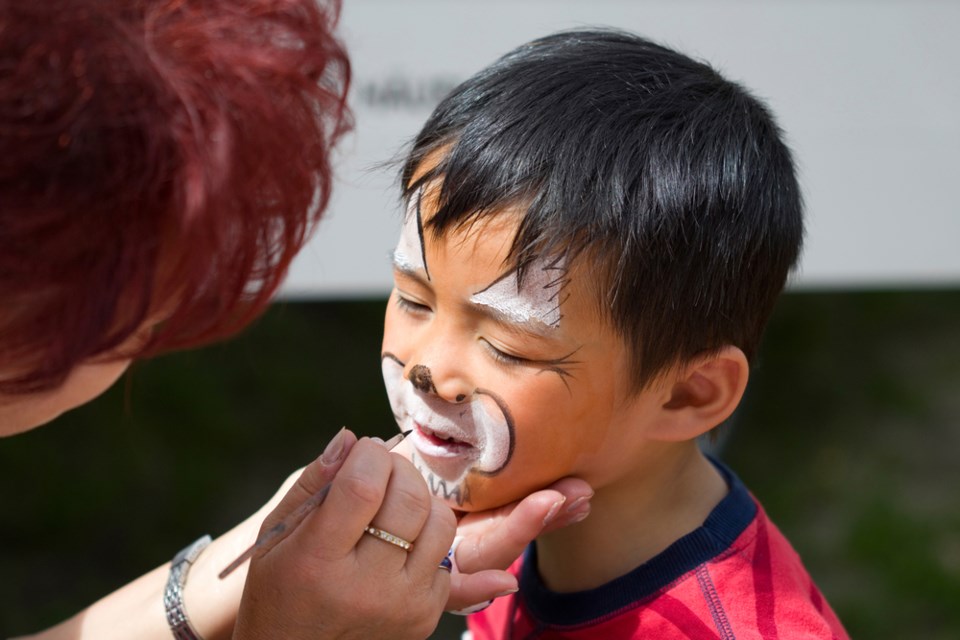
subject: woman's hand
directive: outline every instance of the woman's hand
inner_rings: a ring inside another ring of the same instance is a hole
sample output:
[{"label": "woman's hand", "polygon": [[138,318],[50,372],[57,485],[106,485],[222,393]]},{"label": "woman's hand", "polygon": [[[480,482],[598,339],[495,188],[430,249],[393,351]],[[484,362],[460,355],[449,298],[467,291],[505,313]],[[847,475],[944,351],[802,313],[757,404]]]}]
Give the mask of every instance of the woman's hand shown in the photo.
[{"label": "woman's hand", "polygon": [[581,521],[589,515],[592,489],[586,482],[575,478],[564,478],[546,489],[534,493],[517,502],[493,510],[468,514],[459,521],[456,535],[462,539],[457,548],[455,562],[459,570],[452,575],[450,598],[447,605],[447,610],[459,610],[516,590],[517,584],[515,577],[503,571],[490,571],[509,567],[531,541],[539,535]]},{"label": "woman's hand", "polygon": [[[305,518],[292,534],[250,564],[233,638],[370,638],[374,637],[425,638],[433,631],[448,598],[451,574],[438,568],[453,539],[456,525],[452,511],[431,498],[423,479],[410,462],[388,452],[381,444],[366,438],[355,443],[352,434],[343,432],[344,446],[340,460],[319,460],[310,465],[263,524],[260,531],[267,531],[335,476],[325,503]],[[363,532],[369,524],[414,543],[409,552]]]},{"label": "woman's hand", "polygon": [[[410,463],[371,440],[358,441],[350,431],[342,431],[317,461],[291,476],[272,500],[251,517],[214,541],[197,559],[189,574],[184,596],[186,610],[201,636],[209,640],[225,638],[374,637],[425,638],[433,631],[442,609],[458,609],[516,590],[516,579],[504,570],[536,535],[579,520],[589,513],[590,486],[580,480],[566,479],[506,507],[465,517],[459,522],[458,572],[452,576],[437,567],[451,545],[456,524],[451,510],[430,497],[421,476]],[[165,564],[107,596],[66,622],[32,637],[47,639],[112,638],[169,639],[170,633],[163,615],[162,592],[170,566]],[[332,479],[334,484],[326,501],[272,550],[220,581],[217,574],[257,539],[257,530],[267,531]],[[410,553],[362,532],[369,523],[415,543]]]}]

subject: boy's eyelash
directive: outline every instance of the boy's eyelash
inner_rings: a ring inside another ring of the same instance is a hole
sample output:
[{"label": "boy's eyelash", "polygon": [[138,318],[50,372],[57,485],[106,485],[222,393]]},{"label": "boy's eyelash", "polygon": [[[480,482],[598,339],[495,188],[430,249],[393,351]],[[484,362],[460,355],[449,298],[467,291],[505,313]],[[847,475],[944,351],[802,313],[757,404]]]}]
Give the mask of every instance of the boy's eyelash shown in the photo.
[{"label": "boy's eyelash", "polygon": [[571,365],[575,365],[579,362],[569,359],[579,348],[575,350],[566,356],[553,360],[537,360],[524,358],[508,354],[498,349],[487,341],[483,340],[485,346],[494,359],[507,366],[541,367],[541,372],[549,371],[558,375],[565,386],[570,389],[567,379],[571,374],[565,367]]},{"label": "boy's eyelash", "polygon": [[528,359],[512,355],[502,351],[494,346],[488,340],[482,340],[483,343],[494,358],[499,361],[509,365],[523,365],[532,363]]},{"label": "boy's eyelash", "polygon": [[423,304],[412,301],[398,294],[395,299],[398,308],[410,313],[420,313],[429,312],[430,308]]}]

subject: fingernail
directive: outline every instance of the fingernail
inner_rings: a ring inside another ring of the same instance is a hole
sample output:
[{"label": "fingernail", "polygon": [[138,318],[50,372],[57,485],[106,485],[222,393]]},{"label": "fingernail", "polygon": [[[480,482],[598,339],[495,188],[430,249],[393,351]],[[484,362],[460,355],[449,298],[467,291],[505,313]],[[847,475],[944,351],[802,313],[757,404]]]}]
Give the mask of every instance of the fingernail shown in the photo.
[{"label": "fingernail", "polygon": [[345,440],[345,427],[342,428],[328,444],[320,458],[320,462],[325,466],[329,466],[339,461],[343,456]]},{"label": "fingernail", "polygon": [[[452,611],[450,612],[457,615],[467,615],[479,612],[490,606],[495,601],[493,599],[461,609]],[[504,595],[508,595],[515,592],[517,590],[504,592],[496,595],[495,598]]]},{"label": "fingernail", "polygon": [[503,591],[499,593],[497,593],[494,597],[496,598],[510,595],[516,593],[518,590],[518,588],[511,588],[513,589]]},{"label": "fingernail", "polygon": [[550,509],[544,518],[543,525],[545,526],[554,520],[566,499],[567,498],[563,497],[552,505]]},{"label": "fingernail", "polygon": [[567,513],[571,513],[578,510],[581,506],[588,502],[593,497],[591,493],[591,495],[578,497],[567,506],[566,511]]},{"label": "fingernail", "polygon": [[588,509],[571,517],[569,524],[574,524],[582,521],[586,519],[590,514],[590,510]]},{"label": "fingernail", "polygon": [[381,443],[389,450],[393,449],[397,445],[404,439],[404,433],[400,433],[395,435],[385,442]]}]

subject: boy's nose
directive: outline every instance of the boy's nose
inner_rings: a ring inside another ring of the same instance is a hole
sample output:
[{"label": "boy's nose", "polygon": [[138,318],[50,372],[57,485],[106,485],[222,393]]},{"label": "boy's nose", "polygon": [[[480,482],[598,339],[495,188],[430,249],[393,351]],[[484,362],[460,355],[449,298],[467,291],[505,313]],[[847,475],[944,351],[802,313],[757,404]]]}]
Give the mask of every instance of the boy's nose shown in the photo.
[{"label": "boy's nose", "polygon": [[[459,403],[464,401],[473,393],[468,389],[463,381],[454,376],[445,376],[438,380],[434,379],[434,374],[428,366],[421,364],[415,364],[409,369],[407,376],[414,388],[424,394],[438,396],[449,402]],[[436,385],[439,380],[440,388]]]},{"label": "boy's nose", "polygon": [[413,366],[409,374],[409,378],[414,387],[423,393],[431,393],[436,394],[437,392],[432,379],[432,375],[429,368],[423,365],[418,364]]}]

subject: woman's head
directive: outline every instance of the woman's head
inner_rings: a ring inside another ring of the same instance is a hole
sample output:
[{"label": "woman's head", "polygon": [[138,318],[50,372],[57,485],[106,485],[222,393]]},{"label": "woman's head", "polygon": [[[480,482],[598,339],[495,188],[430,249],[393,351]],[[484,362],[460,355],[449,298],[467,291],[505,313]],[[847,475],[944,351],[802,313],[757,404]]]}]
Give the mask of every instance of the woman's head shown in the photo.
[{"label": "woman's head", "polygon": [[318,3],[314,0],[189,0],[114,2],[107,0],[47,0],[0,5],[0,306],[0,397],[55,391],[79,365],[108,358],[127,359],[212,341],[240,330],[265,307],[326,206],[332,182],[329,154],[334,143],[351,126],[344,100],[350,76],[347,56],[332,34],[340,2]]}]

